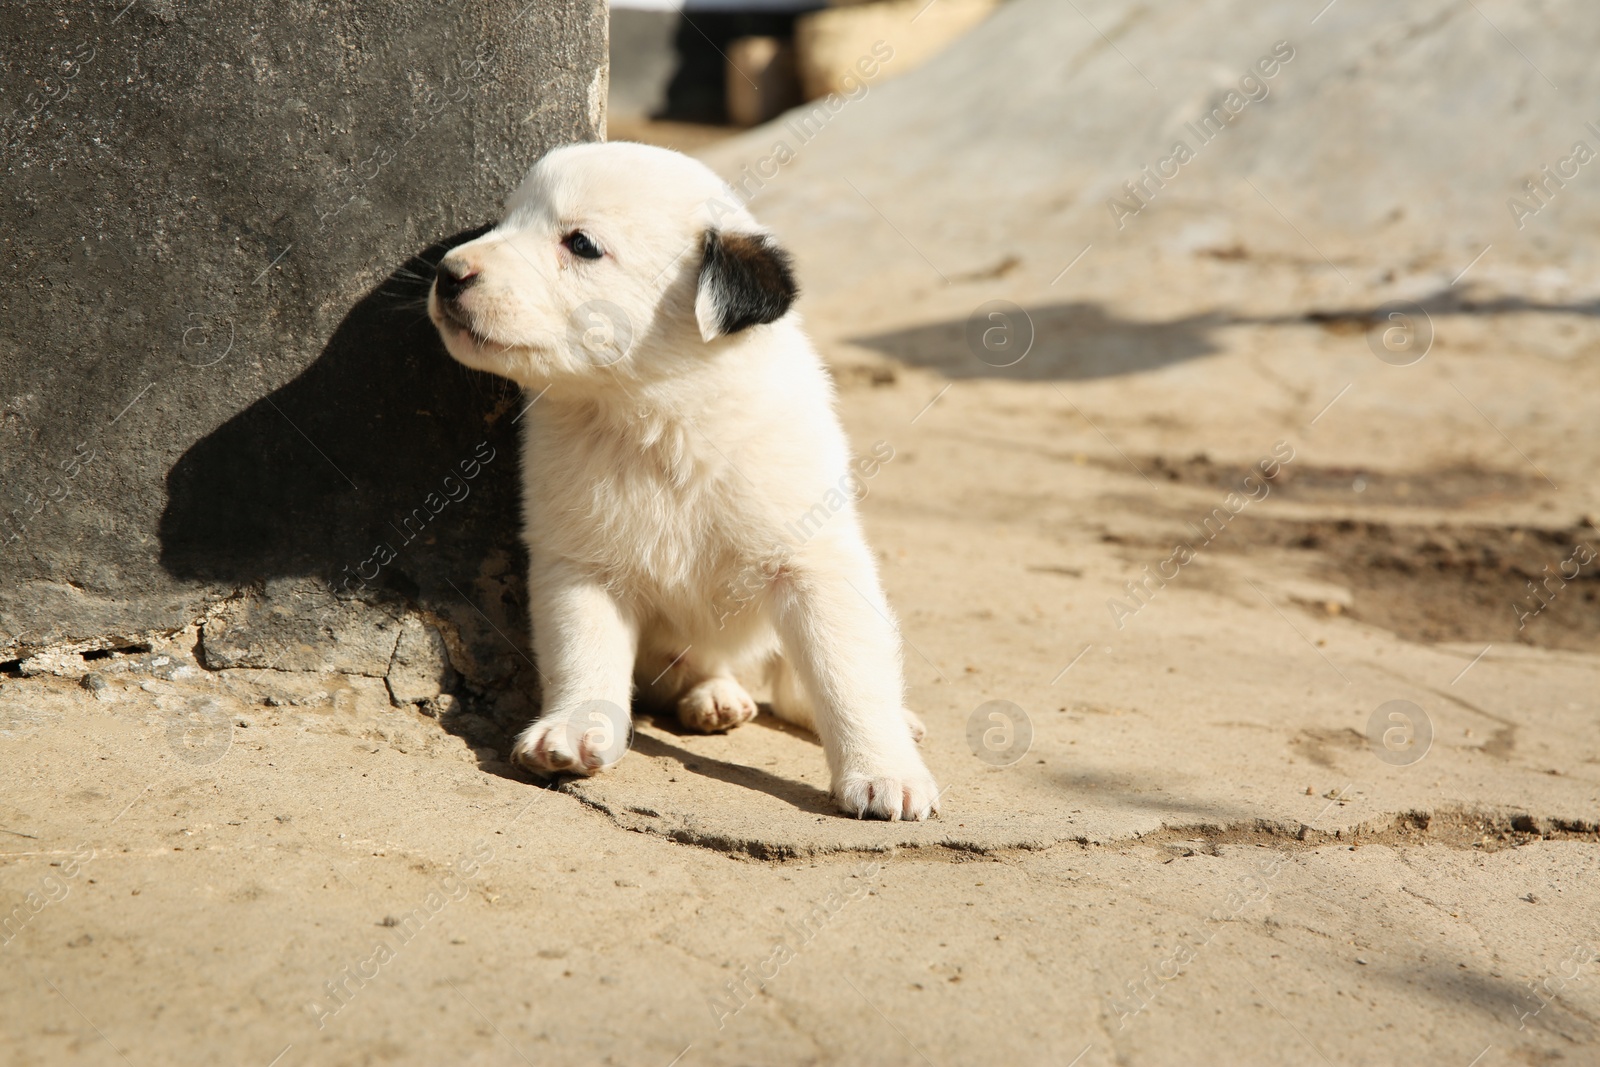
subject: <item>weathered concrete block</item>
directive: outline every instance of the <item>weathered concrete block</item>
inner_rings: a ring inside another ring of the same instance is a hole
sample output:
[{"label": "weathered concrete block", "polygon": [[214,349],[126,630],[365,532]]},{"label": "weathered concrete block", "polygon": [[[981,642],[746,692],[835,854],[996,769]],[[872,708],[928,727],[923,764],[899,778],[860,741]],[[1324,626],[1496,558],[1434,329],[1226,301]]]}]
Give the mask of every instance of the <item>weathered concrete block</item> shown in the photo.
[{"label": "weathered concrete block", "polygon": [[402,620],[356,599],[339,600],[315,582],[300,580],[269,580],[264,595],[243,598],[203,624],[200,646],[202,664],[208,669],[253,668],[286,671],[332,672],[382,677],[388,673],[402,628]]},{"label": "weathered concrete block", "polygon": [[[446,357],[419,306],[433,262],[451,237],[491,220],[528,165],[548,146],[603,136],[606,21],[604,0],[472,1],[443,5],[424,0],[137,3],[33,3],[0,8],[0,170],[0,249],[13,284],[0,294],[0,661],[65,643],[114,645],[193,623],[214,601],[285,579],[319,586],[323,596],[267,605],[249,623],[339,597],[341,620],[384,602],[372,633],[391,633],[407,604],[426,607],[459,630],[465,662],[488,685],[526,667],[513,443],[521,401],[501,383],[465,370]],[[360,642],[304,663],[357,662],[383,676],[394,646]],[[251,660],[250,642],[208,626],[207,658]],[[281,631],[313,643],[325,604]]]},{"label": "weathered concrete block", "polygon": [[404,620],[387,676],[388,689],[395,704],[419,703],[436,698],[451,684],[453,673],[445,642],[437,629],[414,616],[409,616]]}]

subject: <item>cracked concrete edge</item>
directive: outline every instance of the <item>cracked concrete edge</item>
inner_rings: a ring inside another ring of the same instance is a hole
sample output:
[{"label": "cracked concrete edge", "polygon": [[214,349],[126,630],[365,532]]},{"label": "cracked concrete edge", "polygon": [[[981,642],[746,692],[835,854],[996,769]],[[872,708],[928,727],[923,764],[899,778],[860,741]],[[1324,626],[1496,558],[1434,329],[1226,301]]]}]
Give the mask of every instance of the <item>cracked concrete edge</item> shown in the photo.
[{"label": "cracked concrete edge", "polygon": [[[242,607],[262,599],[260,589],[238,588],[207,602],[200,613],[182,628],[165,627],[107,636],[18,647],[16,658],[0,664],[0,672],[14,672],[23,677],[48,674],[82,681],[92,674],[146,673],[169,677],[184,666],[218,677],[234,672],[261,670],[296,676],[356,676],[383,681],[394,707],[429,707],[448,695],[470,673],[462,667],[470,664],[461,635],[450,621],[424,608],[402,603],[360,601],[356,610],[364,620],[379,612],[395,624],[383,671],[344,668],[309,670],[268,659],[246,662],[212,662],[207,656],[206,629]],[[443,653],[436,686],[422,693],[413,678],[408,686],[395,678],[411,665],[401,662],[401,647],[409,628],[415,628],[423,641],[434,640]],[[85,659],[85,655],[111,653],[104,658]]]},{"label": "cracked concrete edge", "polygon": [[698,828],[686,819],[613,803],[585,793],[582,780],[569,780],[550,787],[609,819],[619,828],[717,852],[771,862],[855,854],[892,854],[904,850],[987,856],[1046,851],[1065,846],[1116,850],[1144,846],[1216,854],[1219,846],[1243,845],[1305,851],[1332,846],[1360,847],[1434,844],[1461,850],[1474,849],[1491,852],[1541,841],[1600,841],[1600,821],[1538,815],[1515,806],[1439,807],[1378,815],[1340,827],[1319,830],[1306,823],[1260,819],[1220,822],[1171,823],[1163,819],[1151,830],[1118,836],[1042,830],[1020,834],[1001,846],[945,831],[938,818],[926,823],[861,822],[862,833],[832,835],[835,840],[815,843],[764,840],[758,837]]},{"label": "cracked concrete edge", "polygon": [[[578,801],[583,806],[605,816],[621,829],[659,837],[676,843],[758,860],[783,861],[835,855],[870,854],[891,854],[904,849],[934,849],[983,854],[998,851],[1040,851],[1066,842],[1043,835],[1035,840],[1018,840],[999,850],[949,835],[939,837],[937,819],[924,823],[888,823],[858,820],[865,833],[853,835],[854,840],[811,844],[788,841],[767,841],[757,837],[696,827],[688,820],[637,808],[614,805],[582,791],[580,781],[564,781],[551,788]],[[840,814],[837,819],[847,827],[852,822]]]}]

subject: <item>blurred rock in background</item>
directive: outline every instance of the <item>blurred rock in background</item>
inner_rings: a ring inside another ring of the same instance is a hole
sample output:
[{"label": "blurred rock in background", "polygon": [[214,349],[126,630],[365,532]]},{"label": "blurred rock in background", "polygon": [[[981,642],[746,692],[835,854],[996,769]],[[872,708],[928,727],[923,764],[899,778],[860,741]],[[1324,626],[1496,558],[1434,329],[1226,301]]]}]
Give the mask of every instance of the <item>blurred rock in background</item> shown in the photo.
[{"label": "blurred rock in background", "polygon": [[753,126],[774,118],[800,102],[794,43],[769,36],[747,36],[734,39],[729,45],[727,66],[726,97],[729,122],[741,127]]},{"label": "blurred rock in background", "polygon": [[1002,0],[857,0],[835,0],[834,6],[797,19],[795,42],[801,93],[809,101],[835,93],[847,95],[855,89],[851,77],[858,77],[857,62],[864,56],[871,55],[874,44],[891,41],[894,54],[893,67],[884,76],[903,75],[932,58],[992,13]]},{"label": "blurred rock in background", "polygon": [[[790,54],[796,14],[822,6],[819,0],[692,0],[686,5],[679,0],[616,0],[612,3],[610,116],[618,122],[611,139],[627,139],[657,123],[727,126],[736,112],[749,124],[772,117],[774,102],[794,98],[797,91]],[[731,99],[730,84],[740,82],[739,99]],[[753,45],[739,43],[751,38],[765,43]]]}]

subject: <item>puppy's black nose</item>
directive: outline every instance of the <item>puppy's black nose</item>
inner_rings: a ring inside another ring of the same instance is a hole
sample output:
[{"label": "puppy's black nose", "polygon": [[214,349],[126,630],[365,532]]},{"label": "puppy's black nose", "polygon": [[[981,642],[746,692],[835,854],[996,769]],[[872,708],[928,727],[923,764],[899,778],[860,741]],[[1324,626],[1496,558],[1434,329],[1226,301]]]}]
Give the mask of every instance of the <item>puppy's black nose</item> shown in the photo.
[{"label": "puppy's black nose", "polygon": [[440,301],[453,301],[476,281],[478,273],[467,268],[454,266],[447,263],[441,263],[436,273],[435,290]]}]

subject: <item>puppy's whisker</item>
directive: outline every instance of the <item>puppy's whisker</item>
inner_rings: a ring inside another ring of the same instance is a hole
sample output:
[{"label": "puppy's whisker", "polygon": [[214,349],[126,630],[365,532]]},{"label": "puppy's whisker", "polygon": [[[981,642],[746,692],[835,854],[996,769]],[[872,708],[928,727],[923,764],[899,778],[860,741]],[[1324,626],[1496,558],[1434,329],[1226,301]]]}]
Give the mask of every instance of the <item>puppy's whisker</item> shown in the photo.
[{"label": "puppy's whisker", "polygon": [[381,287],[374,291],[375,295],[380,295],[393,298],[426,303],[428,296],[426,292],[419,291],[414,287],[397,288]]}]

